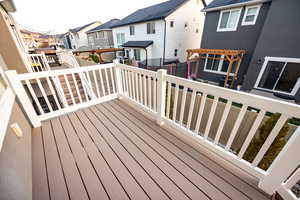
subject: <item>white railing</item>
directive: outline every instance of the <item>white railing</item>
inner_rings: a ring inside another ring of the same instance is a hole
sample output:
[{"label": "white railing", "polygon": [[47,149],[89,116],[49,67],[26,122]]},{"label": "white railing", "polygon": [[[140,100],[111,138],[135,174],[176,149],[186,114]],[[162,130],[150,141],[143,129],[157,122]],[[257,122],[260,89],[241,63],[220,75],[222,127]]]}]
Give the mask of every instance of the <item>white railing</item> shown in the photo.
[{"label": "white railing", "polygon": [[57,55],[59,59],[59,62],[62,64],[64,64],[70,67],[80,67],[80,66],[72,52],[73,51],[65,51],[67,50],[63,51],[57,52]]},{"label": "white railing", "polygon": [[[288,191],[282,188],[290,188],[299,178],[299,171],[294,172],[300,164],[299,148],[300,144],[300,128],[297,127],[282,150],[267,170],[260,169],[259,164],[286,123],[291,117],[300,118],[300,106],[250,94],[210,85],[167,75],[165,69],[154,72],[119,64],[109,64],[91,67],[77,68],[47,72],[24,74],[17,74],[13,71],[7,72],[8,77],[27,114],[35,126],[39,126],[41,121],[67,113],[84,107],[89,106],[119,97],[130,103],[139,106],[141,111],[151,115],[159,124],[178,132],[191,139],[210,151],[246,171],[260,180],[259,187],[267,193],[272,194],[276,191]],[[280,116],[264,142],[251,162],[243,158],[250,144],[267,117],[267,113],[279,113]],[[60,91],[55,90],[52,83],[53,78],[66,80],[65,86],[61,86],[66,105],[59,101],[56,94]],[[89,95],[82,85],[83,81],[79,74],[83,73],[87,78],[89,86],[96,96]],[[251,121],[249,130],[243,130],[244,123],[249,120],[247,116],[254,113],[256,117]],[[239,150],[233,149],[238,137],[239,139]],[[236,111],[236,117],[232,119],[232,112]],[[31,103],[36,104],[37,113]],[[50,95],[45,94],[47,88]],[[227,127],[230,122],[232,126]],[[228,133],[225,140],[224,135]],[[42,93],[37,96],[37,92]],[[35,84],[36,89],[32,88]]]},{"label": "white railing", "polygon": [[47,71],[51,70],[48,62],[46,57],[44,53],[40,53],[42,54],[27,54],[27,56],[29,63],[30,66],[28,70],[30,71],[28,72],[36,72]]}]

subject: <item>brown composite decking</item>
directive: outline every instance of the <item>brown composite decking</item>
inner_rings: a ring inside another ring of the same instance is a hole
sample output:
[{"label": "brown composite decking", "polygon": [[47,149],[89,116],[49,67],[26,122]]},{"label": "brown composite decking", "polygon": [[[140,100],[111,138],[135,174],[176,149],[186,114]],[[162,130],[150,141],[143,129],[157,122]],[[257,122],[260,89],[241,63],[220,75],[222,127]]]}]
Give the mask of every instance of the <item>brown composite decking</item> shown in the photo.
[{"label": "brown composite decking", "polygon": [[33,129],[33,200],[40,200],[84,200],[89,199],[93,200],[106,199],[118,200],[133,199],[141,200],[148,199],[169,199],[226,200],[230,199],[243,200],[250,199],[254,200],[269,199],[266,195],[240,177],[216,163],[149,119],[120,100],[116,100],[101,104],[44,122],[41,128]]}]

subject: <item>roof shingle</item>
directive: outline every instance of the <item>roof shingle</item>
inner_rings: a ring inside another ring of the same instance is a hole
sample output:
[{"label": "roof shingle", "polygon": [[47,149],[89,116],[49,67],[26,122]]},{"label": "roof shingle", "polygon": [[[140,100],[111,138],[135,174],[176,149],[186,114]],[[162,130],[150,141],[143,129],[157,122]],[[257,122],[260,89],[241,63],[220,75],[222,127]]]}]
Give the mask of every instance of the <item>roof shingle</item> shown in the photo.
[{"label": "roof shingle", "polygon": [[119,22],[121,20],[117,19],[113,19],[101,25],[97,26],[97,27],[86,32],[87,33],[89,33],[97,31],[111,29],[112,27],[113,26]]}]

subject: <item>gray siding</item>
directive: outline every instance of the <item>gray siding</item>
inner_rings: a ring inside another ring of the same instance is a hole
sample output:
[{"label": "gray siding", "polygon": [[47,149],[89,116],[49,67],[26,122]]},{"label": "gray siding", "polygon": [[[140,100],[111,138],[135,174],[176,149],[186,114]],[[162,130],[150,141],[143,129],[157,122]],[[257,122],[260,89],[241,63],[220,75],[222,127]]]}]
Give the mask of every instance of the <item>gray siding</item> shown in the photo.
[{"label": "gray siding", "polygon": [[[282,57],[300,58],[300,25],[299,27],[300,14],[299,10],[300,6],[300,0],[273,0],[270,9],[266,22],[259,39],[248,70],[246,78],[244,82],[243,89],[248,90],[253,88],[256,80],[263,64],[265,56]],[[300,93],[299,90],[296,96],[299,103],[300,99]]]},{"label": "gray siding", "polygon": [[97,37],[96,39],[96,34],[98,34],[98,32],[89,33],[88,36],[89,37],[93,37],[94,42],[94,46],[93,44],[92,46],[89,39],[89,46],[92,48],[109,48],[114,46],[113,39],[113,35],[111,30],[107,30],[105,31],[101,31],[104,32],[104,37],[102,38]]},{"label": "gray siding", "polygon": [[[269,3],[264,3],[261,8],[255,25],[245,26],[241,25],[244,14],[245,8],[243,8],[241,14],[238,26],[237,31],[223,32],[217,32],[217,28],[219,19],[220,11],[208,12],[206,15],[203,35],[202,39],[201,48],[216,49],[239,49],[246,50],[246,54],[240,67],[239,73],[238,74],[239,78],[239,82],[243,81],[245,73],[246,73],[253,53],[258,39],[265,21],[270,5]],[[221,75],[203,71],[204,66],[203,63],[200,66],[199,74],[201,78],[206,80],[218,82],[223,75]]]}]

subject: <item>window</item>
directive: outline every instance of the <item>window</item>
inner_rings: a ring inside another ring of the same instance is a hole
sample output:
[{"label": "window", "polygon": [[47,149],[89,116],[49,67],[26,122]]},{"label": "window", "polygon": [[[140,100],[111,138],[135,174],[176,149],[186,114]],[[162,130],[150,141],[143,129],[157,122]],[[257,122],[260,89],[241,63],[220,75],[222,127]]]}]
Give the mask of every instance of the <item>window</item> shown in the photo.
[{"label": "window", "polygon": [[[228,62],[224,61],[224,55],[217,55],[207,54],[205,61],[205,64],[204,71],[216,73],[221,74],[227,74],[228,70],[229,64]],[[234,72],[235,73],[236,68],[236,64],[234,63],[232,67],[231,74],[232,76]]]},{"label": "window", "polygon": [[241,12],[241,8],[237,9],[230,10],[222,11],[221,11],[219,19],[217,31],[219,32],[224,31],[236,31],[238,24]]},{"label": "window", "polygon": [[149,22],[151,23],[147,23],[147,34],[155,34],[155,22]]},{"label": "window", "polygon": [[134,57],[136,61],[140,61],[141,59],[141,53],[140,49],[134,49]]},{"label": "window", "polygon": [[98,32],[98,37],[100,38],[104,38],[104,32],[102,31],[100,32]]},{"label": "window", "polygon": [[246,7],[245,13],[243,18],[242,25],[254,25],[256,22],[259,12],[261,6],[259,5],[257,6],[252,6]]},{"label": "window", "polygon": [[125,33],[117,33],[117,44],[120,45],[124,44],[125,42]]},{"label": "window", "polygon": [[174,26],[174,21],[170,21],[170,27],[173,28]]},{"label": "window", "polygon": [[262,69],[258,77],[255,87],[264,90],[291,95],[295,95],[300,87],[300,59],[294,58],[286,58],[270,57],[266,57],[265,61],[262,67]]},{"label": "window", "polygon": [[135,28],[132,24],[129,28],[130,28],[130,35],[135,35]]},{"label": "window", "polygon": [[[95,44],[93,36],[89,36],[88,39],[90,46],[94,46]],[[96,33],[96,35],[97,35],[97,34]]]},{"label": "window", "polygon": [[95,36],[96,40],[98,37],[98,33],[96,31]]}]

